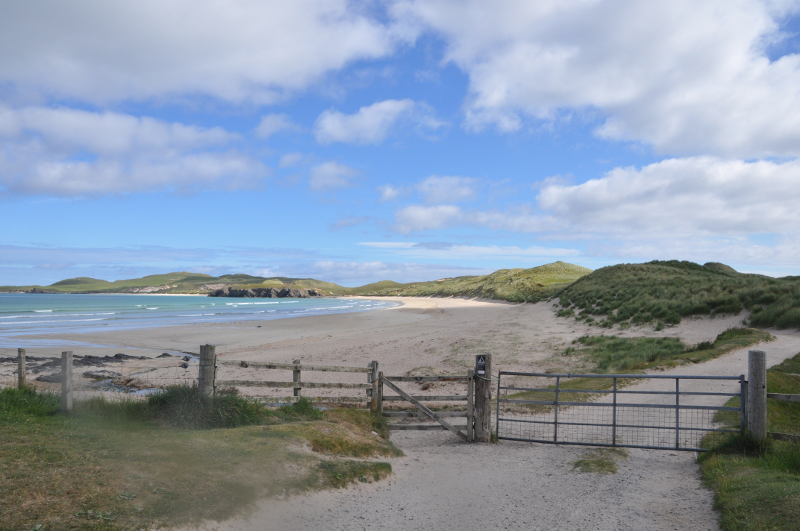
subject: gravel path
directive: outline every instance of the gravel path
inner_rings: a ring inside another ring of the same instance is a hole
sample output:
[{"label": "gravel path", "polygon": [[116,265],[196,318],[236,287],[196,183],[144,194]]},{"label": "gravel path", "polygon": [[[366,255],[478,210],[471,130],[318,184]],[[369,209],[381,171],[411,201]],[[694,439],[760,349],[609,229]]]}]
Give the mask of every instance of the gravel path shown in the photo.
[{"label": "gravel path", "polygon": [[[295,497],[286,501],[266,500],[248,517],[218,524],[210,523],[200,529],[217,530],[266,530],[286,528],[311,531],[376,529],[393,530],[505,529],[512,530],[718,530],[717,515],[713,509],[713,494],[701,486],[695,453],[631,449],[627,458],[618,460],[619,472],[613,475],[582,473],[573,470],[573,462],[589,452],[590,448],[507,442],[495,445],[465,444],[447,432],[395,432],[391,439],[407,454],[406,458],[391,460],[395,473],[389,481],[342,490]],[[746,374],[747,352],[743,349],[703,364],[666,371],[678,374]],[[776,333],[777,340],[757,347],[767,352],[768,365],[773,365],[800,352],[800,333]]]}]

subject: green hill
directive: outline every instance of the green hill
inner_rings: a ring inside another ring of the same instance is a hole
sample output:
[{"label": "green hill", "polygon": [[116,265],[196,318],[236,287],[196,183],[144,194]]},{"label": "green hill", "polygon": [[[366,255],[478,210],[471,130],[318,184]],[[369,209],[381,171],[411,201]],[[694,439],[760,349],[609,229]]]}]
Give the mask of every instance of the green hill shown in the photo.
[{"label": "green hill", "polygon": [[737,314],[746,309],[750,311],[749,325],[759,327],[800,328],[800,281],[797,277],[773,278],[761,275],[742,274],[723,264],[710,263],[703,266],[687,261],[654,261],[643,264],[622,264],[599,269],[583,277],[560,292],[560,316],[572,316],[604,326],[651,323],[676,324],[686,317],[700,315]]},{"label": "green hill", "polygon": [[426,296],[451,297],[473,297],[503,300],[513,302],[532,302],[552,297],[560,289],[593,271],[587,268],[559,261],[529,269],[503,269],[488,275],[478,276],[467,276],[435,281],[401,284],[390,281],[386,281],[350,289],[348,294],[361,295]]}]

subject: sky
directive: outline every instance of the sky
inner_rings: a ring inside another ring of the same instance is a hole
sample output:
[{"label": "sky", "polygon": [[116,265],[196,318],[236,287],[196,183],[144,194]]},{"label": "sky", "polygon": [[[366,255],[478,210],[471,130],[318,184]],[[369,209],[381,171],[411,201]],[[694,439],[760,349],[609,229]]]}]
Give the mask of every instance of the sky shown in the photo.
[{"label": "sky", "polygon": [[800,274],[800,0],[673,0],[664,3],[627,0],[472,0],[322,1],[168,0],[128,2],[7,0],[0,5],[0,285],[46,284],[80,275],[111,280],[175,271],[319,278],[351,287],[385,279],[404,282],[489,273],[500,268],[531,267],[560,260],[596,269],[607,265],[672,259],[727,263],[738,270],[779,276]]}]

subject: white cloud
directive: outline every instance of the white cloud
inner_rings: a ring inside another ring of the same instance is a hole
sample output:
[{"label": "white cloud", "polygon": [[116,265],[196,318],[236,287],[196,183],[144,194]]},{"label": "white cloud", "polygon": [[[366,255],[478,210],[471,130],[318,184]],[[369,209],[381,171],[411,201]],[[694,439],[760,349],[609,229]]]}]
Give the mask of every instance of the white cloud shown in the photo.
[{"label": "white cloud", "polygon": [[416,258],[459,260],[491,259],[504,260],[580,256],[582,251],[574,249],[551,247],[534,246],[523,248],[516,246],[483,246],[450,244],[443,242],[359,242],[360,245],[382,250],[394,254]]},{"label": "white cloud", "polygon": [[284,168],[296,166],[303,163],[307,158],[300,152],[293,153],[289,153],[282,156],[279,161],[279,167]]},{"label": "white cloud", "polygon": [[315,191],[327,191],[338,188],[345,188],[353,186],[353,179],[360,174],[356,169],[346,165],[331,161],[315,166],[312,170],[312,175],[310,181],[311,188]]},{"label": "white cloud", "polygon": [[384,185],[378,188],[380,194],[379,202],[383,202],[390,201],[395,199],[402,195],[403,191],[399,188],[394,187],[390,185]]},{"label": "white cloud", "polygon": [[467,201],[474,199],[477,194],[475,189],[476,179],[453,176],[431,176],[420,183],[417,188],[425,198],[426,202],[433,203],[453,203]]},{"label": "white cloud", "polygon": [[684,159],[670,159],[640,168],[616,168],[603,177],[573,186],[556,185],[543,188],[538,197],[538,206],[552,215],[564,229],[583,227],[587,230],[618,234],[694,236],[728,236],[767,233],[790,234],[800,232],[800,161],[796,160],[782,163],[764,161],[750,162],[724,160],[710,157],[697,157]]},{"label": "white cloud", "polygon": [[36,3],[22,2],[6,9],[0,20],[0,82],[22,94],[31,93],[98,103],[104,101],[203,95],[234,102],[270,102],[290,92],[304,89],[327,73],[342,68],[355,60],[382,58],[392,53],[400,42],[410,42],[415,37],[407,25],[383,24],[347,0],[295,0],[291,2],[270,2],[187,0],[106,3],[100,2],[68,3],[54,0]]},{"label": "white cloud", "polygon": [[67,109],[53,109],[42,107],[30,107],[17,110],[0,107],[0,193],[63,196],[91,196],[157,190],[231,189],[258,186],[270,170],[260,162],[229,147],[238,137],[218,127],[209,129],[110,112],[96,113]]},{"label": "white cloud", "polygon": [[320,260],[294,273],[317,278],[322,278],[347,285],[358,286],[382,280],[393,280],[399,282],[424,281],[453,276],[487,274],[493,269],[463,267],[448,265],[412,263],[389,263],[381,261],[372,261],[366,262],[348,261]]},{"label": "white cloud", "polygon": [[407,234],[414,232],[448,228],[460,224],[464,222],[464,213],[460,207],[453,205],[444,205],[430,206],[412,205],[395,212],[394,217],[394,230],[402,234]]},{"label": "white cloud", "polygon": [[403,100],[386,100],[362,107],[354,114],[349,115],[336,111],[326,110],[318,118],[314,127],[314,133],[317,141],[322,144],[329,144],[333,142],[340,142],[360,144],[379,144],[383,142],[395,126],[400,122],[407,122],[425,129],[434,130],[444,124],[432,117],[432,113],[428,107],[408,99]]},{"label": "white cloud", "polygon": [[768,45],[781,37],[778,24],[787,14],[800,12],[800,3],[753,0],[675,0],[668,2],[643,2],[636,0],[527,1],[488,2],[480,0],[410,0],[396,4],[393,14],[439,33],[446,41],[445,62],[453,62],[469,74],[469,95],[466,103],[467,125],[477,130],[491,123],[508,132],[521,128],[525,117],[550,120],[569,113],[596,109],[608,119],[597,133],[604,138],[640,141],[654,145],[661,152],[692,155],[711,154],[736,158],[800,155],[800,55],[786,55],[772,62],[767,56]]},{"label": "white cloud", "polygon": [[292,121],[287,115],[274,113],[263,116],[255,131],[258,137],[266,139],[279,132],[284,131],[297,132],[303,129]]}]

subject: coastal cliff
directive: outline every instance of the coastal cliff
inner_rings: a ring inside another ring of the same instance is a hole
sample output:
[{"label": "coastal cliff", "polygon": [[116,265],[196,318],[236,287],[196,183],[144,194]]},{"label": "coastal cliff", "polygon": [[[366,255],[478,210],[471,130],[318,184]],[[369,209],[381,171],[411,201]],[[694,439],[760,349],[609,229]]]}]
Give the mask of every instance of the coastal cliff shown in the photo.
[{"label": "coastal cliff", "polygon": [[313,289],[301,289],[286,287],[278,289],[276,288],[247,288],[241,289],[226,287],[209,292],[209,297],[231,297],[254,298],[311,298],[324,297],[323,292]]}]

